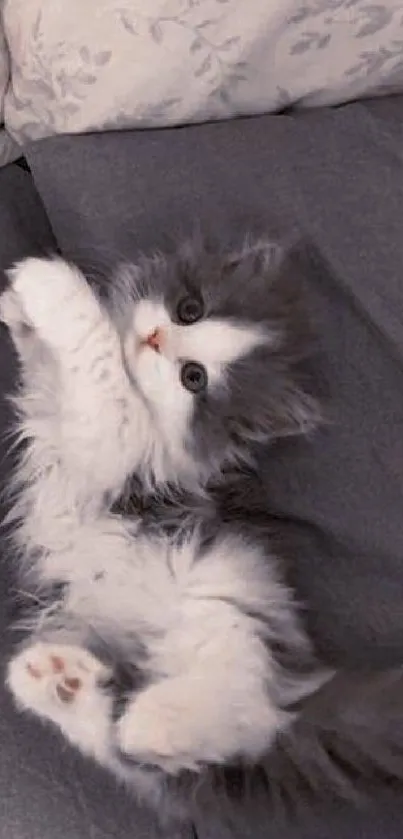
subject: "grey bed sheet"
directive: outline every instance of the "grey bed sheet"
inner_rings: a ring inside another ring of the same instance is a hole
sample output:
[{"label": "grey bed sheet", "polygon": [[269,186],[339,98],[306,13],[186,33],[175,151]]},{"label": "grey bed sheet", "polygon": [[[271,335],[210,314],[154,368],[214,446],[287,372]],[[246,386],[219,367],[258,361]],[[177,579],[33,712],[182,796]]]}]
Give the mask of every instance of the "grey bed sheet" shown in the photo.
[{"label": "grey bed sheet", "polygon": [[[289,574],[306,606],[307,623],[321,650],[331,661],[378,665],[403,659],[403,536],[402,532],[403,412],[403,233],[403,99],[399,98],[295,116],[265,117],[182,129],[58,138],[39,142],[27,152],[37,192],[27,174],[14,165],[0,171],[0,268],[23,253],[57,244],[67,253],[97,253],[101,259],[133,256],[186,233],[200,222],[228,239],[253,229],[288,240],[300,238],[308,243],[309,258],[304,264],[308,302],[318,331],[317,375],[327,383],[331,421],[312,441],[284,443],[268,453],[262,475],[269,509],[288,521],[298,547],[290,556]],[[56,735],[15,714],[8,697],[1,693],[0,836],[9,839],[125,839],[157,836],[155,824],[111,780],[62,746]],[[385,796],[362,814],[346,807],[325,808],[295,824],[280,825],[261,815],[239,834],[208,813],[195,825],[199,839],[271,839],[401,839],[402,798]],[[2,394],[15,374],[7,338],[0,335],[0,387]],[[13,575],[4,562],[0,576],[2,597],[12,606]],[[3,632],[11,614],[3,612],[1,657],[4,662],[13,637]],[[3,476],[7,467],[4,441],[1,449]],[[9,418],[2,398],[1,427]]]},{"label": "grey bed sheet", "polygon": [[326,654],[352,662],[392,660],[403,648],[403,621],[400,608],[403,592],[403,529],[398,511],[402,509],[403,424],[403,97],[296,115],[259,117],[224,123],[160,131],[120,132],[76,138],[62,137],[37,143],[28,155],[36,184],[60,247],[69,253],[89,251],[111,261],[162,245],[169,238],[182,237],[199,225],[229,239],[253,229],[289,241],[298,238],[317,249],[310,275],[307,304],[316,323],[322,354],[316,371],[331,387],[328,426],[311,442],[285,443],[269,454],[264,476],[268,502],[279,513],[299,521],[299,551],[293,574],[304,601],[312,606],[309,621]]}]

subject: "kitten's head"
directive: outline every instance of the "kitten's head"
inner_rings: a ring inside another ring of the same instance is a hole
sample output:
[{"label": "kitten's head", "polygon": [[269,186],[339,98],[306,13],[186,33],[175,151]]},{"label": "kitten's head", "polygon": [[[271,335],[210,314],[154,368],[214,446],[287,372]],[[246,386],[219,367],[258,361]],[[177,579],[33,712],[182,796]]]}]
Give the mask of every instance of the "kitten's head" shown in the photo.
[{"label": "kitten's head", "polygon": [[163,445],[173,469],[168,479],[205,481],[224,467],[250,457],[254,443],[266,442],[280,436],[305,433],[318,423],[316,402],[301,387],[297,367],[306,349],[306,323],[301,315],[292,254],[286,256],[275,246],[266,242],[247,243],[239,253],[223,253],[192,242],[187,244],[173,257],[158,255],[122,269],[115,290],[114,309],[119,318],[125,363],[134,387],[139,391],[149,412],[149,420]]}]

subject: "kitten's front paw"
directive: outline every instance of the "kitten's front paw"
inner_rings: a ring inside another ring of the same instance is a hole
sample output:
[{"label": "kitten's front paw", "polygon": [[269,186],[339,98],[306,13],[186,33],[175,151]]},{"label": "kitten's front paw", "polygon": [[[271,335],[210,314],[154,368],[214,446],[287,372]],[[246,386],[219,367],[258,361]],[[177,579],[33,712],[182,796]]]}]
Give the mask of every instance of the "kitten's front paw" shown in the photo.
[{"label": "kitten's front paw", "polygon": [[32,329],[32,325],[30,324],[23,308],[22,303],[18,295],[12,287],[8,287],[0,296],[0,321],[5,324],[13,335],[16,333],[19,334],[26,328]]},{"label": "kitten's front paw", "polygon": [[80,271],[60,258],[47,259],[27,258],[19,263],[8,272],[12,290],[18,299],[22,309],[35,330],[44,341],[55,348],[70,347],[92,322],[97,323],[98,305]]},{"label": "kitten's front paw", "polygon": [[21,652],[10,662],[7,675],[7,683],[18,704],[24,708],[35,712],[45,717],[58,720],[61,712],[75,714],[78,706],[86,703],[94,688],[109,677],[110,673],[109,669],[85,649],[79,647],[55,644],[37,643]]},{"label": "kitten's front paw", "polygon": [[[48,330],[52,331],[62,312],[66,296],[66,282],[61,282],[67,271],[70,276],[70,268],[62,260],[54,259],[26,258],[14,266],[8,273],[12,291],[14,295],[18,300],[21,308],[35,329],[46,339]],[[68,282],[68,292],[71,293],[71,284]]]},{"label": "kitten's front paw", "polygon": [[192,709],[186,709],[181,698],[177,701],[171,696],[169,688],[165,691],[163,683],[147,689],[132,701],[117,724],[117,741],[118,747],[123,756],[158,767],[171,774],[175,774],[184,769],[197,770],[202,758],[198,753],[198,742],[192,727]]},{"label": "kitten's front paw", "polygon": [[36,334],[31,323],[27,317],[19,297],[11,286],[0,297],[0,321],[4,323],[8,328],[15,347],[22,360],[26,362],[31,358],[37,344]]}]

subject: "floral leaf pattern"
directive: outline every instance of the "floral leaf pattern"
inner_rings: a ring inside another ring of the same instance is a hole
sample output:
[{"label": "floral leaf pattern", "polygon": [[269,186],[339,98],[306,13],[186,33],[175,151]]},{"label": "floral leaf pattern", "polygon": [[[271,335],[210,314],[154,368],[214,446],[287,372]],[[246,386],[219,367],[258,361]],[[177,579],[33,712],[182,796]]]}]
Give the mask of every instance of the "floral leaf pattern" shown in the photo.
[{"label": "floral leaf pattern", "polygon": [[2,125],[4,113],[4,99],[9,80],[10,72],[8,51],[4,34],[1,24],[1,19],[0,22],[0,125]]},{"label": "floral leaf pattern", "polygon": [[[4,31],[0,30],[0,125],[3,119],[10,136],[20,143],[57,133],[172,125],[257,113],[279,111],[294,104],[313,106],[338,103],[365,95],[403,90],[403,0],[286,0],[264,3],[258,0],[155,0],[73,0],[61,5],[57,16],[47,0],[1,0]],[[5,133],[0,134],[0,156]]]},{"label": "floral leaf pattern", "polygon": [[21,153],[20,149],[10,136],[6,130],[2,127],[4,116],[5,95],[9,84],[10,76],[9,56],[5,38],[0,21],[0,166],[4,165],[17,158]]}]

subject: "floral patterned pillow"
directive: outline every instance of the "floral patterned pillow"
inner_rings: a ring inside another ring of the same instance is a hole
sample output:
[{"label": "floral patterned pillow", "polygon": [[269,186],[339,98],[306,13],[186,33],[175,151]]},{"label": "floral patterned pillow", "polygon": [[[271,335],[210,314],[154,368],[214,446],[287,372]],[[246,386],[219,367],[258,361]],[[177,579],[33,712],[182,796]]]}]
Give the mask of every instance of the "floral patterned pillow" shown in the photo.
[{"label": "floral patterned pillow", "polygon": [[0,166],[9,161],[10,155],[10,140],[7,136],[2,126],[4,114],[4,100],[9,78],[8,51],[0,20]]},{"label": "floral patterned pillow", "polygon": [[78,132],[109,128],[159,126],[273,111],[293,103],[312,106],[339,102],[365,95],[403,89],[403,0],[178,0],[70,0],[64,4],[42,0],[3,0],[4,25],[10,51],[12,80],[5,99],[6,126],[19,142],[62,132]]},{"label": "floral patterned pillow", "polygon": [[8,53],[3,29],[0,21],[0,125],[3,121],[4,109],[4,99],[9,77],[9,72]]},{"label": "floral patterned pillow", "polygon": [[3,126],[5,97],[9,81],[9,59],[5,36],[0,18],[0,166],[5,164],[16,158],[20,154],[20,150],[16,144],[5,130]]}]

